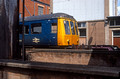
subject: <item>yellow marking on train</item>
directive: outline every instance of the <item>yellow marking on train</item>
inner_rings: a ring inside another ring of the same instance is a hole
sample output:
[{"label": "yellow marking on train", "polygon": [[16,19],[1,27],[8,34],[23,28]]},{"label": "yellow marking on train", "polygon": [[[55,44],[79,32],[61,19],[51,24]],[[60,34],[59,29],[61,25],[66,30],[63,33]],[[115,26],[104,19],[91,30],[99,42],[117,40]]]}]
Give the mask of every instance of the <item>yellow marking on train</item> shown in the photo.
[{"label": "yellow marking on train", "polygon": [[40,41],[41,40],[35,37],[33,40],[34,43],[39,43]]},{"label": "yellow marking on train", "polygon": [[19,42],[22,42],[22,40],[19,40]]}]

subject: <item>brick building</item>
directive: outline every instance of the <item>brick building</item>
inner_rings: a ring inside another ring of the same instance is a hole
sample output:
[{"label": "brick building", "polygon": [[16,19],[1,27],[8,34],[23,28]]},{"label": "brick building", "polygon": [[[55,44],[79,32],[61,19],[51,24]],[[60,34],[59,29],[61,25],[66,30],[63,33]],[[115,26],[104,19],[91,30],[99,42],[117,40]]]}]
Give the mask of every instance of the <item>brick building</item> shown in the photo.
[{"label": "brick building", "polygon": [[108,19],[107,18],[108,24],[109,32],[108,32],[110,44],[115,45],[117,45],[120,49],[120,16],[111,16],[107,17]]},{"label": "brick building", "polygon": [[[89,45],[117,45],[115,44],[114,44],[114,40],[112,40],[113,38],[111,33],[113,33],[109,30],[111,29],[109,24],[106,20],[108,16],[116,16],[117,14],[117,0],[52,0],[50,1],[54,4],[51,4],[51,6],[53,13],[61,12],[69,14],[75,17],[75,18],[78,22],[78,28],[80,33],[79,40],[80,38],[79,44],[82,45],[82,44]],[[116,29],[115,27],[114,29]]]},{"label": "brick building", "polygon": [[[49,14],[50,12],[50,0],[25,0],[25,17],[30,16],[34,16],[38,15]],[[23,6],[22,2],[23,4],[23,0],[18,0],[20,1],[19,8],[20,6],[19,11],[20,15],[18,16],[22,17],[22,12],[23,8],[22,4]]]}]

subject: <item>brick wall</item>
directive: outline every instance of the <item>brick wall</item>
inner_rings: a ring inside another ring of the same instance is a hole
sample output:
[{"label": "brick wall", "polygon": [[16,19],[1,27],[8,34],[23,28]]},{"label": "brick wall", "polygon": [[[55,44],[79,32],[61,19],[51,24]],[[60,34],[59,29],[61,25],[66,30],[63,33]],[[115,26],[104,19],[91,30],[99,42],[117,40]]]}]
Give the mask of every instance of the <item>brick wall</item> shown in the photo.
[{"label": "brick wall", "polygon": [[[27,7],[25,8],[25,16],[30,16],[30,13],[32,17],[34,15],[34,1],[31,1],[31,0],[25,0],[25,7]],[[43,14],[49,14],[50,6],[46,6],[47,5],[41,4],[41,3],[37,3],[37,2],[35,2],[35,16],[38,15],[38,6],[40,6],[43,7]],[[22,4],[22,0],[19,0],[20,2],[19,6],[20,8],[19,8],[19,13],[22,13],[22,9],[23,7],[22,6],[24,5]],[[42,2],[45,3],[49,5],[50,4],[50,0],[40,0]],[[27,10],[29,10],[27,11]],[[26,9],[27,8],[27,9]],[[29,11],[29,12],[28,12]]]}]

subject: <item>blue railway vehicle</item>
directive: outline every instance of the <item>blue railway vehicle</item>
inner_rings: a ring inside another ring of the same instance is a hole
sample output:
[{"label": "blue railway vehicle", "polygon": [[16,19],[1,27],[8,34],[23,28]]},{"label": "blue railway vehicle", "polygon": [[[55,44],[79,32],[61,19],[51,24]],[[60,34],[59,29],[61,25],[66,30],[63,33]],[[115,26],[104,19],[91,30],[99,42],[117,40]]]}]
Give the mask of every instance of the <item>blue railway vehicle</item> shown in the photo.
[{"label": "blue railway vehicle", "polygon": [[[76,20],[71,16],[67,14],[61,13],[57,13],[53,14],[43,15],[37,16],[33,16],[27,17],[25,18],[24,27],[25,32],[24,35],[24,40],[25,40],[24,42],[25,46],[68,46],[68,45],[70,46],[74,44],[74,45],[78,45],[79,37],[78,32],[78,28]],[[22,24],[23,26],[22,19],[19,24],[20,25],[19,28],[19,42],[21,46],[22,43]]]}]

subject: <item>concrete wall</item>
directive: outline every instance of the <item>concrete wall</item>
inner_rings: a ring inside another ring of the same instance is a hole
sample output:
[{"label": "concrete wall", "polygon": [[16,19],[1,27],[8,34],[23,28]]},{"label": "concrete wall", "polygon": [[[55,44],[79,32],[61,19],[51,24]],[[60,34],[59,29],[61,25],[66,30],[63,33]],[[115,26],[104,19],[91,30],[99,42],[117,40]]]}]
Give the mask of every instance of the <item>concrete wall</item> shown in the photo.
[{"label": "concrete wall", "polygon": [[116,51],[112,52],[111,50],[111,52],[103,51],[105,52],[101,51],[102,52],[95,51],[97,52],[91,51],[87,51],[83,50],[85,51],[79,50],[66,50],[68,49],[61,51],[63,52],[59,52],[62,50],[58,49],[60,50],[47,49],[49,50],[45,49],[47,50],[43,49],[44,50],[40,49],[42,50],[38,50],[35,52],[32,51],[32,52],[29,51],[28,55],[28,59],[29,61],[44,62],[55,63],[70,64],[88,65],[93,66],[97,66],[112,67],[120,67],[120,57],[119,59],[120,54]]},{"label": "concrete wall", "polygon": [[92,22],[88,22],[88,28],[87,26],[88,32],[88,45],[105,45],[105,32],[104,21],[90,21]]},{"label": "concrete wall", "polygon": [[112,31],[113,30],[109,29],[109,38],[110,42],[109,40],[111,46],[112,44],[113,46],[113,36]]},{"label": "concrete wall", "polygon": [[81,21],[94,20],[99,20],[104,19],[104,0],[53,0],[53,13],[61,12],[69,14],[73,16],[74,16],[77,21]]},{"label": "concrete wall", "polygon": [[104,7],[105,5],[104,10],[104,17],[106,20],[106,17],[110,16],[110,9],[109,11],[110,5],[110,0],[104,0]]},{"label": "concrete wall", "polygon": [[86,37],[79,37],[79,45],[83,45],[82,44],[86,45],[87,44]]},{"label": "concrete wall", "polygon": [[27,69],[18,68],[6,67],[5,67],[1,69],[0,70],[0,79],[119,79],[119,77],[114,77],[95,75],[89,75],[85,74],[87,75],[74,73],[60,72],[51,71],[41,70]]},{"label": "concrete wall", "polygon": [[117,16],[117,0],[109,0],[109,16]]}]

